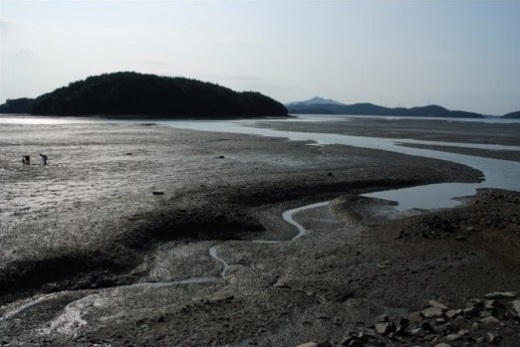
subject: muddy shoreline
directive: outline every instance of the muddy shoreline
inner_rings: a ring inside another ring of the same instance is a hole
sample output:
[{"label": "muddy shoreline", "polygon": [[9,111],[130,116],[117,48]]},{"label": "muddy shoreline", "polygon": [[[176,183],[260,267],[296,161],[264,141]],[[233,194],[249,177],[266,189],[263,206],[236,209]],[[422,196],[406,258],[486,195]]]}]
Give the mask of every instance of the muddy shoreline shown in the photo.
[{"label": "muddy shoreline", "polygon": [[[435,239],[400,235],[430,216],[415,216],[389,221],[361,208],[352,218],[355,205],[337,197],[388,188],[438,182],[478,182],[481,172],[461,165],[435,160],[346,146],[310,146],[305,142],[220,133],[204,133],[145,125],[63,125],[55,126],[31,125],[3,127],[2,179],[5,185],[0,213],[2,217],[0,240],[3,251],[0,272],[1,316],[5,316],[36,296],[41,302],[0,321],[0,328],[5,344],[13,346],[84,346],[100,343],[116,346],[296,345],[311,340],[338,339],[359,322],[369,322],[377,312],[404,312],[415,309],[432,296],[454,304],[491,289],[520,290],[520,282],[513,276],[517,267],[500,263],[482,243],[458,242],[454,247],[449,238]],[[275,244],[254,244],[253,240],[290,240],[296,231],[280,217],[286,209],[333,199],[333,205],[295,215],[309,232],[298,241]],[[127,284],[178,280],[193,277],[218,276],[221,267],[207,253],[211,245],[230,266],[225,278],[216,282],[158,287],[116,287]],[[509,222],[509,240],[517,240],[518,218],[514,203],[497,199],[495,194],[479,196]],[[18,162],[19,153],[39,153],[44,151],[50,156],[47,167],[35,162],[27,167]],[[471,204],[442,218],[455,220],[466,214],[468,220],[477,213]],[[473,282],[466,279],[452,285],[457,273],[464,272],[467,265],[474,267]],[[442,266],[450,262],[449,275]],[[477,254],[466,259],[467,251]],[[415,266],[419,272],[405,270]],[[385,264],[385,271],[376,265]]]}]

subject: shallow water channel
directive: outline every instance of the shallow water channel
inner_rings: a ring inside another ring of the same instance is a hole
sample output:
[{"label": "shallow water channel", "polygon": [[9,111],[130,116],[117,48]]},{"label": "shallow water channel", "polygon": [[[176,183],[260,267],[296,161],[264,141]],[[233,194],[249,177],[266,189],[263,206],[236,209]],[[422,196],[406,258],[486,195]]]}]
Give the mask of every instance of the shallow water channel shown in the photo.
[{"label": "shallow water channel", "polygon": [[[520,151],[520,146],[505,146],[501,145],[446,142],[367,137],[338,134],[285,131],[254,127],[254,121],[159,121],[158,124],[186,129],[258,135],[262,136],[287,138],[292,140],[313,141],[319,145],[338,144],[395,152],[405,154],[450,161],[466,165],[481,171],[484,179],[482,183],[449,183],[435,184],[370,193],[363,196],[395,201],[399,204],[395,207],[400,211],[404,211],[412,209],[433,209],[453,207],[461,203],[459,197],[470,196],[474,195],[479,188],[493,188],[520,191],[520,162],[495,159],[424,149],[405,147],[401,144],[413,144],[460,147],[498,151],[503,150]],[[314,121],[308,118],[298,120],[303,122]]]}]

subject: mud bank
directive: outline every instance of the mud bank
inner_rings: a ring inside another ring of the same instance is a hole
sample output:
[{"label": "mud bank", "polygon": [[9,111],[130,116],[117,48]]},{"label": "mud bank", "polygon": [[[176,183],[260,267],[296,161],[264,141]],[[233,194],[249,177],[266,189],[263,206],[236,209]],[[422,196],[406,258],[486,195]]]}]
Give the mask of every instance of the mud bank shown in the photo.
[{"label": "mud bank", "polygon": [[[444,181],[474,182],[480,179],[480,172],[454,163],[346,146],[309,146],[304,142],[220,133],[205,133],[152,126],[112,124],[66,124],[50,126],[32,125],[4,127],[0,141],[3,149],[1,174],[5,187],[0,204],[2,260],[0,269],[1,313],[0,330],[5,343],[14,346],[85,346],[95,344],[122,346],[294,345],[313,339],[339,339],[348,329],[380,312],[403,312],[420,306],[432,295],[454,303],[493,287],[520,288],[519,281],[511,277],[512,268],[500,265],[479,246],[461,242],[452,245],[447,239],[418,241],[420,248],[396,238],[405,227],[388,221],[383,212],[378,220],[357,210],[357,218],[352,218],[350,205],[339,199],[330,205],[294,214],[294,218],[306,227],[306,234],[294,241],[273,244],[250,242],[256,240],[291,240],[297,231],[282,219],[283,211],[312,203],[334,199],[341,195]],[[207,251],[216,244],[216,253],[229,267],[221,281],[160,286],[145,285],[197,277],[219,277],[223,267]],[[481,283],[460,281],[452,288],[452,278],[467,265],[478,265],[474,277],[482,279],[489,266],[495,272]],[[20,164],[21,153],[43,153],[49,156],[48,166]],[[484,196],[498,208],[500,202]],[[380,205],[368,210],[379,211]]]}]

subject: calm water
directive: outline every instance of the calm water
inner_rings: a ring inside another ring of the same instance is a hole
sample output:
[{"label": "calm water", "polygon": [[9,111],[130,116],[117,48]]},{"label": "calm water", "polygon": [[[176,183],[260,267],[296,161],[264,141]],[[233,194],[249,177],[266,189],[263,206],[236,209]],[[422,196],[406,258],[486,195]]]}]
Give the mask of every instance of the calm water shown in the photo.
[{"label": "calm water", "polygon": [[[412,144],[441,145],[494,150],[507,150],[520,151],[520,146],[504,146],[485,144],[474,144],[396,139],[377,138],[334,134],[326,134],[275,130],[262,128],[253,128],[255,120],[227,121],[169,121],[165,120],[127,121],[84,118],[56,118],[26,116],[0,117],[0,124],[57,124],[76,123],[80,124],[91,123],[124,123],[137,124],[145,122],[152,122],[160,125],[193,130],[236,133],[275,137],[281,137],[293,140],[310,140],[322,145],[331,144],[338,144],[384,150],[406,154],[451,161],[463,164],[477,169],[483,172],[485,181],[477,184],[445,183],[372,193],[364,196],[380,198],[399,202],[398,209],[405,210],[414,208],[429,209],[453,207],[459,203],[457,197],[473,195],[478,188],[495,188],[520,191],[520,163],[511,161],[494,159],[423,149],[405,147],[398,145],[407,143]],[[298,122],[332,121],[346,117],[306,115],[298,118]],[[478,121],[489,123],[505,123],[520,122],[517,120],[489,119],[463,119],[449,120],[456,122]],[[400,117],[380,117],[396,119]],[[282,122],[285,120],[276,120]]]}]

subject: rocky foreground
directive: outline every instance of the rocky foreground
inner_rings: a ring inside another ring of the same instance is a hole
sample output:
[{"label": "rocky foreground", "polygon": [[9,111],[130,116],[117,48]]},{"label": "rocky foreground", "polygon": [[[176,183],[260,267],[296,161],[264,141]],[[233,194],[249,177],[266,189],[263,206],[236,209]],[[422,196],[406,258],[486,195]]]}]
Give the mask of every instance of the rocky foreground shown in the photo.
[{"label": "rocky foreground", "polygon": [[391,318],[386,314],[381,315],[374,320],[374,324],[348,332],[344,338],[338,343],[327,341],[318,343],[310,342],[298,345],[298,347],[323,347],[346,346],[358,347],[373,346],[433,346],[438,347],[499,345],[502,339],[501,332],[511,333],[519,330],[520,318],[520,301],[516,292],[495,292],[486,294],[483,298],[469,299],[465,306],[460,308],[451,308],[432,299],[428,301],[428,307],[420,311],[412,312],[406,317],[395,317]]}]

